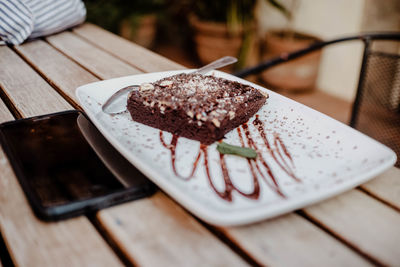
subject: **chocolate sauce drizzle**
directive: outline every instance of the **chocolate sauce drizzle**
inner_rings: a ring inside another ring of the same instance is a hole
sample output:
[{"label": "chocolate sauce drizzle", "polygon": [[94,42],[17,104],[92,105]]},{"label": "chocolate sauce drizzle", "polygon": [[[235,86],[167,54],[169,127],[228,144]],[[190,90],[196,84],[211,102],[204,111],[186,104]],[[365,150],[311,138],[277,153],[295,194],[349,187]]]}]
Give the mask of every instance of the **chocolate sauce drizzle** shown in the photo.
[{"label": "chocolate sauce drizzle", "polygon": [[[233,201],[232,194],[235,191],[246,198],[258,200],[260,196],[260,182],[258,178],[260,176],[265,183],[282,198],[286,198],[280,187],[275,175],[267,161],[263,156],[253,139],[246,122],[240,127],[243,129],[244,137],[239,126],[237,130],[242,147],[246,147],[244,136],[248,147],[255,149],[258,155],[256,159],[247,159],[253,180],[253,190],[248,193],[242,191],[233,184],[225,159],[225,155],[220,153],[220,165],[224,181],[224,191],[219,191],[214,184],[209,168],[208,151],[208,146],[200,143],[199,151],[193,164],[191,172],[188,176],[184,176],[178,173],[176,166],[176,149],[179,137],[174,134],[169,145],[164,140],[162,131],[160,131],[160,141],[164,147],[170,150],[172,167],[173,171],[177,177],[185,180],[189,180],[194,176],[199,162],[202,155],[204,156],[204,165],[209,183],[211,187],[219,197],[229,202]],[[258,114],[253,122],[253,124],[258,131],[271,156],[280,168],[290,177],[297,182],[302,182],[295,174],[295,167],[293,159],[287,148],[277,133],[274,133],[272,142],[269,141],[265,132],[263,122],[259,120]]]},{"label": "chocolate sauce drizzle", "polygon": [[[301,182],[301,180],[296,177],[294,170],[295,166],[294,165],[293,159],[291,155],[287,149],[285,145],[277,133],[273,133],[273,142],[275,149],[272,148],[265,133],[264,129],[264,125],[257,114],[253,124],[258,131],[264,143],[275,161],[280,167],[286,173],[297,182]],[[285,157],[288,159],[286,161]],[[282,152],[280,152],[283,151],[283,155]]]},{"label": "chocolate sauce drizzle", "polygon": [[201,144],[200,147],[197,157],[193,164],[192,170],[188,176],[184,176],[178,173],[176,166],[176,149],[179,137],[177,135],[173,135],[170,145],[166,143],[163,137],[163,133],[161,130],[159,133],[161,142],[164,147],[170,150],[171,155],[171,159],[173,171],[177,177],[178,177],[185,180],[189,180],[193,177],[195,172],[197,168],[198,163],[201,157],[202,148],[208,146]]}]

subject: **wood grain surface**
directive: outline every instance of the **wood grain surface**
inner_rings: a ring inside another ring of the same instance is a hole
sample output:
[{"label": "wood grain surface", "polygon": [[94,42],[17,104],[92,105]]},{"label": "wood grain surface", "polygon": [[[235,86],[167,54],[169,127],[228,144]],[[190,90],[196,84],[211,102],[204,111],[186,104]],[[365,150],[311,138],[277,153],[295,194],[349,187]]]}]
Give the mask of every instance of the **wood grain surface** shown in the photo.
[{"label": "wood grain surface", "polygon": [[238,246],[244,250],[255,259],[261,265],[266,263],[272,266],[364,266],[369,266],[370,263],[344,245],[339,242],[334,238],[328,235],[318,227],[298,215],[292,213],[280,217],[246,226],[221,228],[221,231]]},{"label": "wood grain surface", "polygon": [[7,97],[19,113],[26,117],[56,112],[72,108],[48,83],[27,64],[13,51],[9,48],[4,46],[0,47],[0,52],[1,64],[7,67],[0,68],[0,85]]},{"label": "wood grain surface", "polygon": [[36,69],[39,73],[47,73],[45,79],[56,88],[63,88],[63,90],[58,90],[62,96],[70,101],[73,100],[76,104],[77,100],[75,94],[75,89],[82,85],[93,82],[98,81],[98,78],[86,71],[83,71],[83,68],[55,49],[42,40],[35,40],[37,41],[27,43],[23,45],[15,47],[19,54]]},{"label": "wood grain surface", "polygon": [[[5,104],[0,97],[0,123],[6,122],[7,121],[14,120],[14,118],[10,112],[7,108]],[[0,88],[1,90],[1,86]]]},{"label": "wood grain surface", "polygon": [[[9,162],[2,149],[0,149],[0,230],[14,263],[20,266],[87,266],[93,264],[97,266],[120,266],[121,263],[87,218],[82,216],[58,223],[46,223],[37,219],[30,207],[20,186]],[[12,102],[17,104],[19,114],[30,115],[44,114],[49,111],[58,111],[70,107],[63,101],[59,100],[60,96],[52,93],[53,89],[47,87],[49,92],[44,91],[46,83],[23,62],[8,47],[0,47],[0,57],[7,68],[0,68],[0,86],[11,98]],[[1,100],[0,103],[0,123],[14,118]],[[47,108],[40,98],[34,97],[36,94],[46,96],[46,100],[50,102]],[[32,83],[28,82],[27,78],[31,79]]]},{"label": "wood grain surface", "polygon": [[73,32],[92,43],[94,45],[101,48],[116,57],[132,65],[145,72],[153,72],[162,71],[183,69],[183,66],[131,42],[107,31],[95,25],[87,23],[74,29]]},{"label": "wood grain surface", "polygon": [[400,252],[398,244],[400,243],[400,232],[399,228],[400,222],[400,215],[397,211],[374,199],[359,190],[353,190],[308,208],[304,209],[305,213],[332,232],[337,236],[363,253],[374,259],[377,263],[388,266],[397,266],[400,262]]},{"label": "wood grain surface", "polygon": [[369,182],[362,185],[361,188],[363,189],[372,195],[391,205],[400,211],[400,169],[393,167]]},{"label": "wood grain surface", "polygon": [[101,222],[110,234],[111,233],[119,246],[130,258],[135,263],[140,266],[246,266],[247,264],[238,256],[201,225],[191,216],[179,206],[161,192],[157,192],[155,196],[145,199],[110,208],[98,213],[98,217]]},{"label": "wood grain surface", "polygon": [[87,69],[92,70],[92,72],[102,79],[108,79],[136,74],[140,73],[140,71],[122,61],[117,59],[113,56],[103,50],[100,49],[89,44],[76,35],[67,31],[53,36],[47,37],[46,40],[55,47],[70,57],[74,58],[78,62]]}]

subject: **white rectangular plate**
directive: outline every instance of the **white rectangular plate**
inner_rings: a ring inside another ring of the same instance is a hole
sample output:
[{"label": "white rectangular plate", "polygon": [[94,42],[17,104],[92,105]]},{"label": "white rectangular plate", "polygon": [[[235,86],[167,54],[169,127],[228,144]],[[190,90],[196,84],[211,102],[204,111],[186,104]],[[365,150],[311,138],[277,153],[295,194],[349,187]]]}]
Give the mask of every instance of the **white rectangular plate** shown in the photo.
[{"label": "white rectangular plate", "polygon": [[[367,181],[392,166],[396,160],[396,155],[392,150],[355,130],[333,119],[294,101],[249,82],[216,70],[213,75],[248,84],[271,95],[266,103],[248,123],[248,132],[260,154],[255,161],[227,154],[221,159],[215,143],[201,150],[199,142],[179,137],[176,149],[175,169],[182,177],[190,174],[197,156],[200,155],[194,175],[191,179],[185,179],[176,175],[173,169],[171,150],[165,147],[160,140],[160,130],[132,121],[129,112],[112,116],[102,112],[101,105],[116,91],[125,86],[155,81],[161,78],[187,71],[169,71],[129,76],[88,84],[78,88],[76,93],[82,107],[96,126],[114,147],[144,174],[183,206],[200,218],[214,225],[238,225],[251,223],[292,211],[343,192]],[[230,144],[241,145],[239,131],[235,129],[228,133],[224,141]],[[248,146],[248,139],[245,134],[245,126],[239,127],[243,142]],[[161,132],[167,145],[171,143],[172,135],[166,132]],[[261,132],[254,124],[257,115],[263,124]],[[203,150],[207,151],[207,163]],[[226,165],[225,177],[223,170]]]}]

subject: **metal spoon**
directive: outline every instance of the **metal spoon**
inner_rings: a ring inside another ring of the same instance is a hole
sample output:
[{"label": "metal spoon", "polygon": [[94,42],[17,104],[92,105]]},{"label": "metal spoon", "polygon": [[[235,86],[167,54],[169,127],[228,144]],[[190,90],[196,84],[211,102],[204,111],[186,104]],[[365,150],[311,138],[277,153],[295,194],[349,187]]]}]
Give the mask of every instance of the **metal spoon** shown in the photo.
[{"label": "metal spoon", "polygon": [[[126,111],[126,106],[127,100],[129,93],[133,91],[139,89],[139,85],[133,85],[131,86],[125,87],[119,90],[112,95],[102,106],[102,111],[108,114],[117,114]],[[190,73],[194,73],[205,74],[210,71],[235,63],[237,60],[235,57],[225,56],[206,65]]]}]

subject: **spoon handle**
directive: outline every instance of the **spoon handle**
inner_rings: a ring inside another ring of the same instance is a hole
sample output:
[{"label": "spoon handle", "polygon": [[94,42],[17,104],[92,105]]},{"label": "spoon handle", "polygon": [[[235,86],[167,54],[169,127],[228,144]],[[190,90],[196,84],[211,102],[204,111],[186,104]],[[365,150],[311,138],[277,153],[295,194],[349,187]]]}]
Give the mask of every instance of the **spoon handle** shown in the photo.
[{"label": "spoon handle", "polygon": [[210,71],[213,70],[229,65],[234,63],[237,62],[237,58],[229,56],[225,56],[202,67],[193,72],[194,73],[205,74]]},{"label": "spoon handle", "polygon": [[102,111],[109,114],[117,114],[125,111],[126,109],[126,100],[130,92],[134,90],[139,88],[139,86],[137,85],[131,85],[133,86],[128,86],[123,88],[119,90],[110,97],[102,106]]}]

